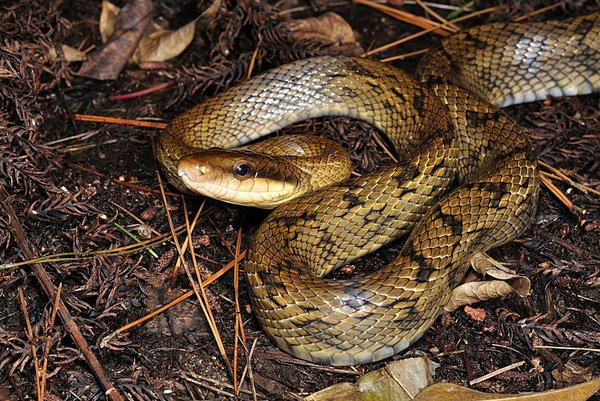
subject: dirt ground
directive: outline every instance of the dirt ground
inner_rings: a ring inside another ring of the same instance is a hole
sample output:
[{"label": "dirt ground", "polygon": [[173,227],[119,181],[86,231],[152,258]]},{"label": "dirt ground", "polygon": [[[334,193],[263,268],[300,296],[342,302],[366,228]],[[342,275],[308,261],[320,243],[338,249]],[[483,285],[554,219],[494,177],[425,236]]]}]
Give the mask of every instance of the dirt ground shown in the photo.
[{"label": "dirt ground", "polygon": [[[0,400],[24,400],[37,398],[35,370],[45,371],[45,400],[104,400],[106,384],[130,400],[230,399],[239,386],[239,399],[295,400],[340,381],[355,381],[364,374],[384,366],[385,362],[346,368],[313,365],[284,354],[266,338],[252,314],[244,281],[230,262],[244,250],[266,212],[189,197],[185,199],[172,188],[165,198],[174,228],[181,227],[178,242],[184,242],[186,214],[190,222],[202,208],[192,239],[203,281],[230,265],[224,274],[206,286],[206,297],[222,343],[222,351],[195,295],[111,338],[106,337],[192,289],[184,268],[174,274],[177,254],[159,184],[153,148],[160,130],[109,123],[79,121],[75,114],[164,122],[245,76],[254,50],[259,48],[253,74],[289,60],[329,51],[311,42],[291,44],[289,34],[278,23],[288,18],[303,18],[334,10],[351,25],[364,49],[374,48],[421,30],[373,9],[347,1],[279,1],[276,10],[260,3],[223,1],[210,30],[197,30],[195,40],[181,56],[167,63],[144,67],[128,65],[115,80],[99,81],[75,75],[81,64],[48,57],[48,50],[59,43],[82,48],[101,45],[98,29],[100,2],[62,1],[57,7],[33,0],[5,4],[0,11],[0,78],[0,197],[0,264],[59,254],[76,252],[48,262],[0,268]],[[531,392],[559,388],[600,376],[600,200],[600,96],[592,95],[510,107],[505,111],[527,130],[550,182],[573,204],[571,208],[544,186],[536,217],[530,229],[518,240],[493,251],[492,255],[532,281],[531,295],[522,299],[514,296],[473,305],[478,316],[464,308],[442,316],[420,340],[395,359],[421,352],[440,365],[433,379],[467,386],[473,380],[512,364],[520,365],[470,386],[477,390],[495,393]],[[360,122],[337,118],[311,121],[283,130],[287,132],[317,132],[347,144],[359,173],[392,161],[373,139],[374,128]],[[193,20],[212,2],[181,2],[165,0],[154,2],[154,18],[175,28]],[[461,27],[516,18],[554,3],[550,1],[500,1],[493,12],[464,22]],[[528,20],[563,18],[598,10],[594,1],[567,1]],[[433,46],[441,38],[431,34],[372,56],[381,59]],[[359,262],[355,274],[379,267],[399,252],[399,243]],[[173,81],[167,89],[130,99],[115,100],[111,97]],[[136,243],[129,234],[154,241],[129,253],[120,249]],[[393,64],[413,72],[418,56]],[[55,312],[53,296],[59,283],[63,309]],[[425,17],[426,13],[418,5],[406,4],[402,9]],[[236,343],[236,321],[243,324],[243,343]],[[484,9],[491,4],[476,2],[476,9]],[[564,180],[561,173],[580,185]],[[445,16],[450,10],[436,9]]]}]

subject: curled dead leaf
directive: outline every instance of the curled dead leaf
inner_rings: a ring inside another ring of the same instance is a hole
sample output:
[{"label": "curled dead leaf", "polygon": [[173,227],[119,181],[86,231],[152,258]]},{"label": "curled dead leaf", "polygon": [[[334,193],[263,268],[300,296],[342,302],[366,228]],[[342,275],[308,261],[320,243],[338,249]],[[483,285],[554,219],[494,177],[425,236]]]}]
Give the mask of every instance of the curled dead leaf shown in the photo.
[{"label": "curled dead leaf", "polygon": [[495,298],[500,298],[512,294],[524,297],[528,295],[531,287],[530,280],[526,277],[518,275],[516,273],[487,255],[483,253],[477,253],[472,256],[471,265],[475,271],[485,276],[496,278],[498,280],[478,281],[472,281],[471,277],[463,284],[454,289],[450,299],[444,309],[448,312],[453,311],[462,306]]},{"label": "curled dead leaf", "polygon": [[526,296],[529,292],[530,288],[530,282],[528,278],[519,276],[506,281],[497,280],[485,281],[476,281],[463,284],[453,290],[450,299],[444,308],[445,311],[452,312],[461,306],[468,305],[478,302],[496,298],[500,298],[512,294],[516,294],[522,297]]},{"label": "curled dead leaf", "polygon": [[471,261],[471,265],[475,271],[483,275],[487,275],[500,280],[507,280],[518,276],[514,271],[508,268],[503,264],[497,261],[485,253],[477,252],[472,256]]},{"label": "curled dead leaf", "polygon": [[317,17],[298,20],[292,20],[285,23],[285,27],[294,34],[294,37],[299,40],[313,40],[328,45],[332,46],[332,50],[351,55],[358,55],[364,52],[361,45],[358,42],[350,25],[339,15],[333,12],[329,12]]}]

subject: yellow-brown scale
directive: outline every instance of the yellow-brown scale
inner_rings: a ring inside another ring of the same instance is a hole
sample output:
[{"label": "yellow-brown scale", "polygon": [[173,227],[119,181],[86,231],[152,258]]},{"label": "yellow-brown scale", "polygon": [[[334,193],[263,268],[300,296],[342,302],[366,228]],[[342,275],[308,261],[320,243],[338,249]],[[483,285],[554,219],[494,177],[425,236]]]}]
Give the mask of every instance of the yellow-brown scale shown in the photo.
[{"label": "yellow-brown scale", "polygon": [[[341,57],[320,57],[285,65],[251,79],[191,109],[174,120],[161,136],[157,156],[169,178],[179,186],[175,165],[181,157],[203,148],[239,146],[302,119],[327,115],[345,115],[370,122],[389,137],[403,162],[298,198],[275,209],[258,230],[249,249],[245,268],[254,312],[268,336],[283,349],[303,359],[319,363],[345,365],[372,362],[400,352],[422,335],[439,315],[453,288],[462,280],[472,255],[509,242],[525,230],[535,212],[539,188],[537,164],[526,135],[497,106],[542,99],[550,95],[577,95],[599,90],[600,20],[598,13],[565,21],[528,24],[495,24],[473,28],[447,38],[440,48],[429,53],[419,67],[418,81],[391,67],[370,60]],[[321,278],[334,269],[380,247],[410,232],[397,260],[366,276],[341,281]]]}]

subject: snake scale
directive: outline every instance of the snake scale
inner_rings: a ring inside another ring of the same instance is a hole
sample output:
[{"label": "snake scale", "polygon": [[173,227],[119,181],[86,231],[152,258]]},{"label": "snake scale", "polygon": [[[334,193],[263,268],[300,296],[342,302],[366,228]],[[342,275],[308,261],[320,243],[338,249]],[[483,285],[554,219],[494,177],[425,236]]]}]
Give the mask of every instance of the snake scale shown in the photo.
[{"label": "snake scale", "polygon": [[[464,277],[472,255],[505,244],[521,234],[531,222],[537,203],[539,187],[537,164],[524,130],[497,108],[554,96],[588,94],[600,88],[600,13],[563,20],[538,23],[497,23],[475,27],[450,36],[422,59],[415,78],[388,65],[364,58],[326,56],[302,60],[275,68],[223,92],[176,117],[161,134],[156,155],[171,183],[189,192],[195,190],[181,180],[206,171],[207,166],[194,168],[194,158],[209,147],[232,148],[255,140],[297,121],[322,116],[347,116],[369,122],[388,137],[398,153],[400,163],[302,196],[276,208],[257,230],[247,254],[245,268],[253,309],[267,335],[281,348],[302,359],[324,364],[347,365],[377,361],[402,351],[422,335],[440,314],[452,291]],[[343,280],[324,278],[329,272],[408,234],[397,259],[369,275]],[[251,156],[251,149],[221,157],[226,170],[243,179],[261,175],[261,166],[238,162]],[[280,188],[286,175],[268,166],[268,173]]]}]

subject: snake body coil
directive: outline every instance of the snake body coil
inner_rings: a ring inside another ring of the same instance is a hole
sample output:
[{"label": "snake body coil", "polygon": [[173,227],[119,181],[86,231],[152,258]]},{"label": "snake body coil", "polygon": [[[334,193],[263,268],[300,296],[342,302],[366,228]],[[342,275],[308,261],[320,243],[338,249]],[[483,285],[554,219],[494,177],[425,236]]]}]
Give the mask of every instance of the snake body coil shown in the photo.
[{"label": "snake body coil", "polygon": [[[451,36],[422,60],[416,80],[392,67],[365,58],[319,57],[281,66],[226,91],[177,117],[162,134],[156,155],[170,179],[177,186],[189,190],[179,179],[177,164],[181,158],[211,147],[230,148],[244,144],[305,118],[339,115],[365,120],[388,135],[402,162],[296,199],[277,208],[259,228],[248,251],[245,267],[254,311],[267,335],[281,348],[301,358],[319,363],[346,365],[376,361],[402,351],[423,334],[440,314],[452,291],[462,281],[472,255],[509,242],[525,230],[535,212],[539,188],[537,165],[524,131],[496,107],[555,96],[591,93],[600,87],[600,30],[599,13],[558,22],[483,25]],[[327,273],[410,232],[398,257],[390,264],[366,276],[341,281],[323,278]]]}]

